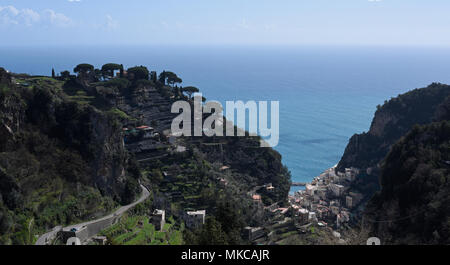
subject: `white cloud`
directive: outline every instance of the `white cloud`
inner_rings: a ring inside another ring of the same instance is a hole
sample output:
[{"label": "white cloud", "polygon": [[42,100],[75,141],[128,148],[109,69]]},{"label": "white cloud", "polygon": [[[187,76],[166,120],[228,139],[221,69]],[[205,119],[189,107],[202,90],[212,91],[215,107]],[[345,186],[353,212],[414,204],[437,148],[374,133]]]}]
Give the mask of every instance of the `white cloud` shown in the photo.
[{"label": "white cloud", "polygon": [[43,11],[43,15],[44,19],[51,23],[49,24],[55,25],[61,27],[69,26],[72,22],[72,20],[63,14],[62,13],[58,13],[51,9],[47,9]]},{"label": "white cloud", "polygon": [[81,0],[68,0],[68,2],[81,2]]},{"label": "white cloud", "polygon": [[0,25],[8,25],[17,24],[19,23],[18,18],[19,13],[20,15],[20,11],[15,8],[16,7],[10,6],[0,6]]},{"label": "white cloud", "polygon": [[18,9],[13,6],[0,6],[0,26],[24,25],[29,27],[38,24],[47,24],[55,26],[69,26],[73,21],[62,13],[58,13],[51,9],[47,9],[42,12],[38,12],[28,8],[24,9]]},{"label": "white cloud", "polygon": [[113,30],[117,29],[118,25],[118,21],[114,20],[111,15],[106,15],[106,29],[109,30]]},{"label": "white cloud", "polygon": [[31,9],[23,9],[20,14],[20,17],[24,24],[28,26],[30,26],[37,22],[39,22],[41,18],[41,16],[36,12]]}]

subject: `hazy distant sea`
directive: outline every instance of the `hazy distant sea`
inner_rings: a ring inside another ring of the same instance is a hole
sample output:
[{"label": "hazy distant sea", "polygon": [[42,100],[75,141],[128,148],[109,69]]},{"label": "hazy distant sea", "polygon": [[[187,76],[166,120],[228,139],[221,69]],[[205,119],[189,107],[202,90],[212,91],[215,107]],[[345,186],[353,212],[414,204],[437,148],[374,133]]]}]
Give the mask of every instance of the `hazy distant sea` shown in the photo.
[{"label": "hazy distant sea", "polygon": [[425,86],[433,82],[450,83],[450,49],[437,48],[373,47],[197,47],[125,46],[123,47],[68,47],[0,48],[0,65],[11,71],[50,75],[53,66],[57,72],[73,69],[77,63],[88,62],[98,67],[107,62],[123,63],[126,67],[144,64],[154,71],[170,70],[178,74],[183,80],[183,85],[193,85],[199,87],[207,99],[223,101],[228,100],[280,100],[280,144],[275,148],[283,155],[283,161],[291,171],[294,181],[309,181],[315,176],[338,162],[350,137],[355,133],[367,132],[377,105],[394,96],[412,89]]}]

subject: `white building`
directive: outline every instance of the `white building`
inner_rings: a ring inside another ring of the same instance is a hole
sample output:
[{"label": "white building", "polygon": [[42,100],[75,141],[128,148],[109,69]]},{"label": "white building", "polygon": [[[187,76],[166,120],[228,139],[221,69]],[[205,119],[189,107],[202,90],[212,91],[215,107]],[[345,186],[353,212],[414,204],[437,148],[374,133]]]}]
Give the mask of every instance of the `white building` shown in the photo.
[{"label": "white building", "polygon": [[333,195],[338,197],[343,195],[345,188],[343,185],[336,184],[332,183],[333,184],[329,184],[329,186],[328,186],[333,194]]},{"label": "white building", "polygon": [[308,223],[309,219],[309,211],[305,209],[304,210],[303,208],[298,210],[298,221],[300,225],[304,225]]},{"label": "white building", "polygon": [[201,210],[197,211],[188,211],[186,214],[185,220],[186,224],[186,227],[193,229],[201,227],[205,222],[206,210]]},{"label": "white building", "polygon": [[152,214],[152,223],[155,227],[155,230],[160,231],[162,231],[164,227],[165,223],[165,210],[163,210],[155,209],[153,213]]},{"label": "white building", "polygon": [[306,193],[311,196],[313,196],[316,190],[317,190],[317,186],[309,184],[306,184],[305,189]]}]

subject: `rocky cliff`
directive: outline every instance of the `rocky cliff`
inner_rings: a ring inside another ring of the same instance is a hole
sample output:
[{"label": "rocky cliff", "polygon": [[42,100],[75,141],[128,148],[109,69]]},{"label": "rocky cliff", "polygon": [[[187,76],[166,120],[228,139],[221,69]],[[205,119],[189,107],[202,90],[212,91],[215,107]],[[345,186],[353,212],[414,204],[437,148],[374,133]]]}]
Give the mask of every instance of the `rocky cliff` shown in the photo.
[{"label": "rocky cliff", "polygon": [[[43,76],[11,75],[5,71],[1,71],[0,118],[2,122],[0,129],[0,244],[31,244],[34,239],[30,235],[41,234],[49,228],[101,216],[120,204],[132,201],[139,190],[138,181],[149,187],[154,195],[154,207],[164,209],[181,223],[186,211],[190,209],[206,209],[209,220],[215,220],[220,224],[228,244],[239,244],[243,242],[241,232],[246,225],[260,226],[270,221],[270,212],[267,216],[263,206],[274,203],[285,204],[290,186],[290,172],[281,164],[281,156],[271,148],[259,148],[259,137],[178,137],[173,140],[169,129],[175,114],[170,113],[172,102],[179,100],[189,101],[192,90],[187,91],[169,82],[167,75],[174,79],[175,73],[163,72],[157,80],[155,72],[150,80],[146,67],[132,68],[142,74],[139,79],[134,75],[125,75],[115,78],[98,76],[97,71],[91,72],[88,77],[68,75],[52,78]],[[198,242],[194,233],[190,235],[191,243]],[[260,200],[253,200],[255,192],[261,195]],[[274,185],[272,189],[265,189],[270,184]],[[175,78],[178,83],[182,80]]]},{"label": "rocky cliff", "polygon": [[374,196],[367,206],[363,220],[363,225],[368,228],[372,235],[381,238],[384,244],[449,244],[450,234],[450,122],[444,121],[416,127],[409,133],[393,146],[383,163],[381,174],[381,191]]},{"label": "rocky cliff", "polygon": [[425,88],[416,89],[385,102],[384,106],[379,106],[376,112],[369,131],[365,133],[354,135],[350,140],[338,165],[337,170],[342,172],[347,168],[354,167],[362,169],[361,174],[352,187],[353,190],[361,191],[368,199],[379,187],[380,163],[390,150],[391,146],[412,129],[415,124],[427,124],[440,118],[441,109],[446,107],[443,104],[445,100],[450,94],[450,86],[442,84],[434,83]]},{"label": "rocky cliff", "polygon": [[[93,217],[109,211],[118,204],[132,201],[139,190],[136,177],[127,172],[128,154],[123,145],[121,125],[113,115],[90,106],[72,100],[61,90],[62,82],[44,77],[26,77],[26,83],[15,83],[13,77],[0,69],[1,78],[0,109],[0,231],[0,243],[32,243],[33,238],[25,237],[25,233],[32,234],[29,228],[43,229]],[[24,225],[32,220],[35,226]]]}]

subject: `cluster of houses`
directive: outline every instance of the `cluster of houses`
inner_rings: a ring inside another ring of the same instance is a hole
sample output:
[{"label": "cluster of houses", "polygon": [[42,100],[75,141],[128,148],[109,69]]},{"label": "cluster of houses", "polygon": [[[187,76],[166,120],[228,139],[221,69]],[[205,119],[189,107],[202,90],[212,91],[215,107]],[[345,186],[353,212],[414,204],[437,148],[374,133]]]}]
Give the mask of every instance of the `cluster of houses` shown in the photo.
[{"label": "cluster of houses", "polygon": [[166,154],[171,145],[173,149],[173,152],[180,153],[186,152],[187,148],[178,144],[176,140],[176,136],[169,133],[168,134],[164,134],[166,141],[162,141],[159,133],[152,127],[145,125],[137,127],[123,127],[123,145],[132,153],[136,154],[138,158],[148,158],[157,157]]},{"label": "cluster of houses", "polygon": [[123,129],[124,137],[124,141],[126,144],[137,140],[151,139],[159,135],[159,134],[155,132],[154,128],[151,127],[146,125],[143,125],[138,127],[132,128],[124,127]]},{"label": "cluster of houses", "polygon": [[349,192],[348,188],[351,182],[353,182],[359,173],[359,169],[353,168],[348,168],[343,172],[335,172],[336,166],[329,169],[316,178],[310,183],[305,185],[305,190],[298,191],[294,195],[289,197],[290,204],[293,211],[293,216],[297,225],[302,226],[312,223],[316,223],[320,226],[334,225],[337,230],[344,224],[350,221],[350,210],[362,200],[362,194],[353,192]]}]

